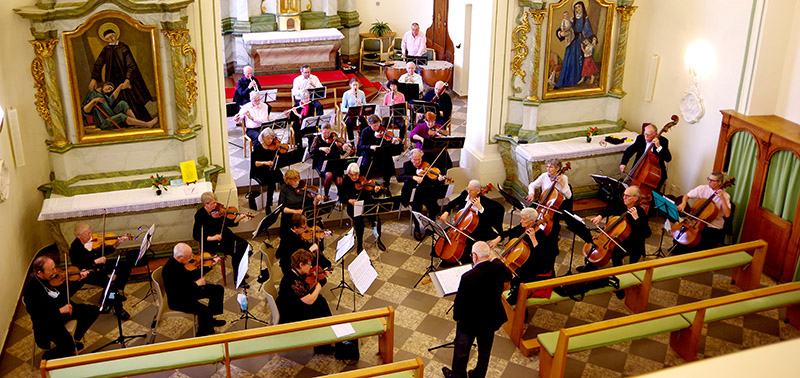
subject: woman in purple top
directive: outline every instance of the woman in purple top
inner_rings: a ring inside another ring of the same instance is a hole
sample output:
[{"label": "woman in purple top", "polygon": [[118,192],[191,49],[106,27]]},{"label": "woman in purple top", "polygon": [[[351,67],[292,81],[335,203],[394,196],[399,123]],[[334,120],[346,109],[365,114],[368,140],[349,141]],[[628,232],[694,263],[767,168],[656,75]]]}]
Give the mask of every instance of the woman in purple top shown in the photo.
[{"label": "woman in purple top", "polygon": [[[409,135],[410,140],[415,143],[416,148],[421,149],[425,139],[441,136],[447,136],[441,125],[435,123],[436,119],[436,114],[432,112],[427,112],[424,117],[425,122],[418,124]],[[443,175],[452,165],[452,161],[448,153],[442,153],[440,157],[441,150],[424,150],[423,160],[434,165],[441,170]],[[435,163],[432,161],[436,159]]]}]

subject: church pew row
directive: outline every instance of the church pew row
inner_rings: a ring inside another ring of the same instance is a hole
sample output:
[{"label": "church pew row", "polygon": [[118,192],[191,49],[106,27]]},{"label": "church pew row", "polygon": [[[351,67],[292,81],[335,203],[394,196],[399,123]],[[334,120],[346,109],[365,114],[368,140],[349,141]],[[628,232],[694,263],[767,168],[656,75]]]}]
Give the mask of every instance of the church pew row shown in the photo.
[{"label": "church pew row", "polygon": [[540,352],[539,375],[545,378],[563,377],[568,353],[597,348],[671,332],[670,345],[685,361],[695,361],[704,324],[776,308],[787,307],[787,320],[794,326],[800,328],[800,281],[748,291],[643,313],[603,321],[537,335],[541,345]]},{"label": "church pew row", "polygon": [[[154,344],[76,356],[41,362],[40,369],[42,377],[63,378],[112,377],[136,375],[208,364],[225,363],[227,376],[231,377],[231,361],[268,354],[301,349],[372,336],[378,336],[379,353],[384,364],[393,363],[394,309],[389,307],[265,327]],[[349,323],[356,333],[337,338],[330,326]]]},{"label": "church pew row", "polygon": [[370,377],[393,378],[423,378],[424,366],[422,358],[418,357],[416,359],[403,361],[366,368],[358,369],[325,376],[327,378],[365,378]]},{"label": "church pew row", "polygon": [[[688,254],[641,262],[584,273],[529,283],[521,285],[516,303],[512,305],[506,300],[506,294],[503,295],[503,303],[509,320],[503,326],[513,342],[525,356],[530,356],[532,352],[539,348],[538,339],[523,339],[525,328],[525,313],[527,309],[565,301],[571,299],[553,292],[550,298],[527,298],[528,293],[539,290],[615,276],[620,280],[620,289],[624,289],[626,294],[625,303],[634,312],[638,313],[646,311],[653,283],[722,269],[733,268],[733,281],[740,288],[745,291],[757,288],[760,281],[768,244],[762,240],[757,240]],[[585,296],[601,294],[616,290],[609,286],[591,290]]]}]

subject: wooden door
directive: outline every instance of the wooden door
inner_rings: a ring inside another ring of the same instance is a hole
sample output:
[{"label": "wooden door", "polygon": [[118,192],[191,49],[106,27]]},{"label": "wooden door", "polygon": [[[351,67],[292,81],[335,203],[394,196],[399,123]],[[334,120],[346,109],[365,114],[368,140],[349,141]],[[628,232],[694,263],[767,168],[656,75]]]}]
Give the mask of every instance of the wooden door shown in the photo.
[{"label": "wooden door", "polygon": [[[449,0],[434,0],[433,9],[433,16],[432,25],[426,31],[427,46],[435,51],[437,56],[437,60],[444,60],[453,63],[454,55],[454,47],[447,28],[448,22],[448,18]],[[453,74],[448,82],[452,88],[453,82]]]},{"label": "wooden door", "polygon": [[779,280],[783,273],[783,269],[789,269],[793,271],[794,265],[785,266],[785,262],[787,254],[787,245],[790,239],[792,231],[792,223],[785,220],[774,214],[770,211],[759,206],[754,218],[756,222],[748,222],[747,226],[743,230],[743,236],[742,241],[749,241],[759,239],[765,240],[768,244],[768,248],[764,268],[764,273]]}]

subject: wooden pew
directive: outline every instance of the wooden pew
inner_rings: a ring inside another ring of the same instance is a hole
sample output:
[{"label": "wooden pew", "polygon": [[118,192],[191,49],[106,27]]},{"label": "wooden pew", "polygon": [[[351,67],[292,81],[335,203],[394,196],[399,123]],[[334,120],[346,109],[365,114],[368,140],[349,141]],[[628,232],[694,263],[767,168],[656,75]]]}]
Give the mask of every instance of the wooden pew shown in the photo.
[{"label": "wooden pew", "polygon": [[416,359],[403,361],[366,368],[353,370],[324,376],[328,378],[364,378],[368,377],[405,378],[423,378],[424,366],[422,358],[418,357]]},{"label": "wooden pew", "polygon": [[542,347],[539,352],[539,376],[544,377],[563,377],[568,353],[596,348],[621,342],[639,339],[671,331],[670,346],[687,361],[695,361],[703,325],[712,322],[775,308],[787,307],[787,318],[793,326],[800,328],[800,281],[785,284],[753,290],[662,309],[584,325],[537,335]]},{"label": "wooden pew", "polygon": [[[227,376],[231,377],[230,365],[232,360],[311,347],[372,336],[379,336],[379,350],[383,363],[393,363],[394,311],[392,307],[382,308],[260,328],[134,347],[76,356],[41,362],[40,370],[42,378],[71,378],[128,376],[223,362],[226,367]],[[338,339],[329,326],[348,323],[352,325],[356,333]]]},{"label": "wooden pew", "polygon": [[[513,342],[526,357],[540,347],[537,339],[523,339],[525,327],[525,309],[570,300],[555,293],[549,298],[527,298],[528,292],[614,276],[620,279],[620,288],[626,291],[625,303],[633,311],[639,313],[647,310],[652,283],[722,269],[733,268],[733,280],[738,287],[745,291],[757,288],[760,281],[768,244],[762,240],[758,240],[694,253],[641,262],[584,273],[529,283],[521,285],[516,303],[512,306],[503,295],[503,302],[509,320],[503,326]],[[604,288],[591,290],[586,295],[597,295],[615,290],[609,286]]]}]

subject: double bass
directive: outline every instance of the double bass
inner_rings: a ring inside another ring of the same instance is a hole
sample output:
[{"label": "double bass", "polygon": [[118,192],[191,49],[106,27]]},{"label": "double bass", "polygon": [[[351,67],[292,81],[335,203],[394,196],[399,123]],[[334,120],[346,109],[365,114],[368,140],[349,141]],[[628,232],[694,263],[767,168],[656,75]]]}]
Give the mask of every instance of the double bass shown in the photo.
[{"label": "double bass", "polygon": [[[716,191],[706,199],[698,200],[695,204],[695,209],[685,218],[681,222],[673,223],[671,227],[671,234],[674,240],[683,245],[690,247],[694,247],[698,245],[701,239],[701,233],[705,226],[718,217],[720,209],[712,202],[716,195]],[[731,178],[727,183],[721,185],[720,189],[722,190],[735,184],[735,178]]]},{"label": "double bass", "polygon": [[[651,191],[656,189],[661,181],[662,175],[659,157],[652,151],[654,144],[650,143],[646,148],[643,154],[636,162],[631,170],[623,180],[623,183],[629,186],[634,185],[638,186],[642,194],[640,202],[640,206],[648,212],[652,197]],[[660,131],[655,137],[656,140],[678,123],[679,119],[678,115],[672,115],[671,121],[664,125]]]},{"label": "double bass", "polygon": [[[440,237],[435,246],[435,252],[439,258],[450,263],[454,263],[460,260],[465,248],[466,240],[478,225],[479,220],[476,214],[472,209],[473,204],[470,202],[467,206],[456,214],[456,219],[452,226],[447,232],[447,237],[450,241],[449,245],[446,239]],[[490,183],[476,195],[481,197],[493,189],[492,183]]]},{"label": "double bass", "polygon": [[539,204],[537,207],[538,214],[537,223],[540,223],[542,228],[546,235],[549,235],[553,227],[555,214],[554,209],[558,209],[564,200],[564,195],[559,191],[555,189],[557,178],[571,168],[571,163],[567,162],[563,168],[551,179],[551,186],[547,191],[543,192],[539,199]]}]

